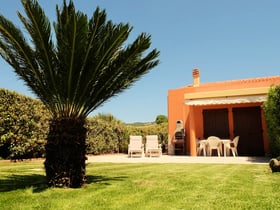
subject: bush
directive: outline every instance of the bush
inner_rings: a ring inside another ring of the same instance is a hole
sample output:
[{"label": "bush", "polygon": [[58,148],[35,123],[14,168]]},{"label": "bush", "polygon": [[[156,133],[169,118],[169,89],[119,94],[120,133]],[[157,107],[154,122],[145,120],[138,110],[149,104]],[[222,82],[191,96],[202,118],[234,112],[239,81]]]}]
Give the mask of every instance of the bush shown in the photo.
[{"label": "bush", "polygon": [[46,110],[43,104],[39,101],[4,89],[0,89],[0,156],[3,158],[17,159],[21,159],[39,157],[43,156],[44,152],[44,146],[46,137],[48,130],[48,120],[50,115]]},{"label": "bush", "polygon": [[161,152],[165,152],[166,148],[167,148],[168,140],[167,123],[161,123],[159,124],[150,124],[139,126],[132,126],[134,125],[127,126],[128,131],[127,138],[127,143],[129,140],[129,135],[140,135],[142,136],[144,141],[143,143],[145,143],[145,137],[148,135],[158,135],[159,143],[163,145],[162,146],[163,151]]},{"label": "bush", "polygon": [[[43,104],[38,100],[33,99],[4,89],[0,89],[0,157],[5,159],[9,158],[13,160],[32,158],[44,157],[46,139],[48,132],[50,115]],[[167,122],[153,123],[141,123],[141,125],[127,125],[108,114],[98,114],[97,116],[88,118],[87,125],[88,130],[86,144],[86,154],[123,153],[127,153],[129,139],[129,135],[142,135],[145,144],[145,135],[158,135],[159,141],[163,147],[163,153],[167,143],[168,138],[167,129]]]},{"label": "bush", "polygon": [[271,87],[269,91],[267,100],[264,104],[264,110],[268,136],[269,139],[270,149],[272,157],[276,157],[280,155],[280,86],[275,86],[277,87]]},{"label": "bush", "polygon": [[126,125],[109,114],[105,115],[100,114],[92,118],[88,118],[87,129],[88,127],[87,146],[87,154],[91,154],[118,153],[127,153],[129,140],[129,135],[141,135],[145,144],[145,139],[146,135],[158,135],[159,139],[159,143],[161,143],[163,148],[164,153],[167,143],[168,139],[167,128],[167,123],[156,124],[154,123],[145,124],[134,126],[136,125]]},{"label": "bush", "polygon": [[86,150],[87,154],[95,154],[114,153],[125,152],[127,147],[124,137],[126,133],[125,125],[120,121],[116,119],[110,114],[105,115],[100,114],[92,118],[89,118],[87,123],[88,133],[86,142],[87,146]]}]

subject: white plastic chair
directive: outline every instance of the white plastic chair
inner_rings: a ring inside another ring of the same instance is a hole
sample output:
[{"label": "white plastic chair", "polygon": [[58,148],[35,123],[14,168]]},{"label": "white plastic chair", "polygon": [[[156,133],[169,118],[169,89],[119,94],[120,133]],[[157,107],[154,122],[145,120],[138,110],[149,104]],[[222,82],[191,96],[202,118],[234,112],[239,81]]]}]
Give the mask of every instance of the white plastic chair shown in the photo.
[{"label": "white plastic chair", "polygon": [[219,157],[220,157],[220,153],[222,153],[221,149],[222,141],[220,140],[221,139],[215,136],[211,136],[207,138],[208,147],[210,156],[212,156],[212,151],[215,150],[216,150]]},{"label": "white plastic chair", "polygon": [[230,143],[226,145],[226,149],[228,153],[229,152],[231,151],[234,157],[237,156],[238,156],[237,148],[239,140],[239,136],[236,136]]}]

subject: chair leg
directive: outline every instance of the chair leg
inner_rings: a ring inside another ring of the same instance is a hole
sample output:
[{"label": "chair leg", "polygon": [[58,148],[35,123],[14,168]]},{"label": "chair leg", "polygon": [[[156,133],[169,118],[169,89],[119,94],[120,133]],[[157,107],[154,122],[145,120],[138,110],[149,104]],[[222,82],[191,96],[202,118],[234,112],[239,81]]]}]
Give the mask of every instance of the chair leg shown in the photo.
[{"label": "chair leg", "polygon": [[236,156],[238,156],[238,153],[236,148],[233,148],[234,151]]},{"label": "chair leg", "polygon": [[238,156],[237,149],[234,149],[235,151],[236,156]]},{"label": "chair leg", "polygon": [[213,149],[210,149],[210,156],[212,156]]},{"label": "chair leg", "polygon": [[231,148],[231,151],[234,157],[235,157],[235,152],[233,148]]},{"label": "chair leg", "polygon": [[[223,149],[221,144],[218,149],[220,150],[220,154],[223,155]],[[225,152],[225,151],[224,150],[224,152]]]}]

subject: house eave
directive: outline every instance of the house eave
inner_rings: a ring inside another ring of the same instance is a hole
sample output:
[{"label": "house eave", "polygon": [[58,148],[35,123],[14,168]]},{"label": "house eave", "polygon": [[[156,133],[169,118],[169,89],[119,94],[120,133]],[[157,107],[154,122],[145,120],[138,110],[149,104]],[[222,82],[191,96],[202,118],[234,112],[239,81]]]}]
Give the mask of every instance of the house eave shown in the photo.
[{"label": "house eave", "polygon": [[225,104],[250,103],[263,102],[266,100],[266,97],[269,90],[269,87],[257,87],[257,88],[235,89],[226,90],[212,91],[189,93],[184,94],[184,100],[186,105],[204,105]]},{"label": "house eave", "polygon": [[256,95],[260,95],[267,94],[269,90],[270,87],[258,87],[254,88],[232,89],[225,90],[211,91],[199,92],[185,93],[184,95],[184,99],[187,100],[200,99],[211,98],[230,97],[243,96]]}]

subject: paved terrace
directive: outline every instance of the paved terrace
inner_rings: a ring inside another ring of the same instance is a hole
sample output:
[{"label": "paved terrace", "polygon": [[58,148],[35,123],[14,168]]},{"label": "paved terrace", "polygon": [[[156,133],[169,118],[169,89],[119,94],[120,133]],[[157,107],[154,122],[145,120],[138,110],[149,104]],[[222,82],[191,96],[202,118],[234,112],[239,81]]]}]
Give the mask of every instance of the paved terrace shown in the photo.
[{"label": "paved terrace", "polygon": [[208,157],[200,156],[196,157],[186,156],[164,155],[160,157],[130,157],[129,158],[127,154],[111,154],[107,155],[92,155],[88,156],[88,158],[87,162],[101,162],[124,163],[197,163],[214,164],[212,163],[219,164],[268,164],[270,158],[266,157],[245,157],[247,156],[231,157],[233,156],[227,157],[222,156],[220,157]]}]

